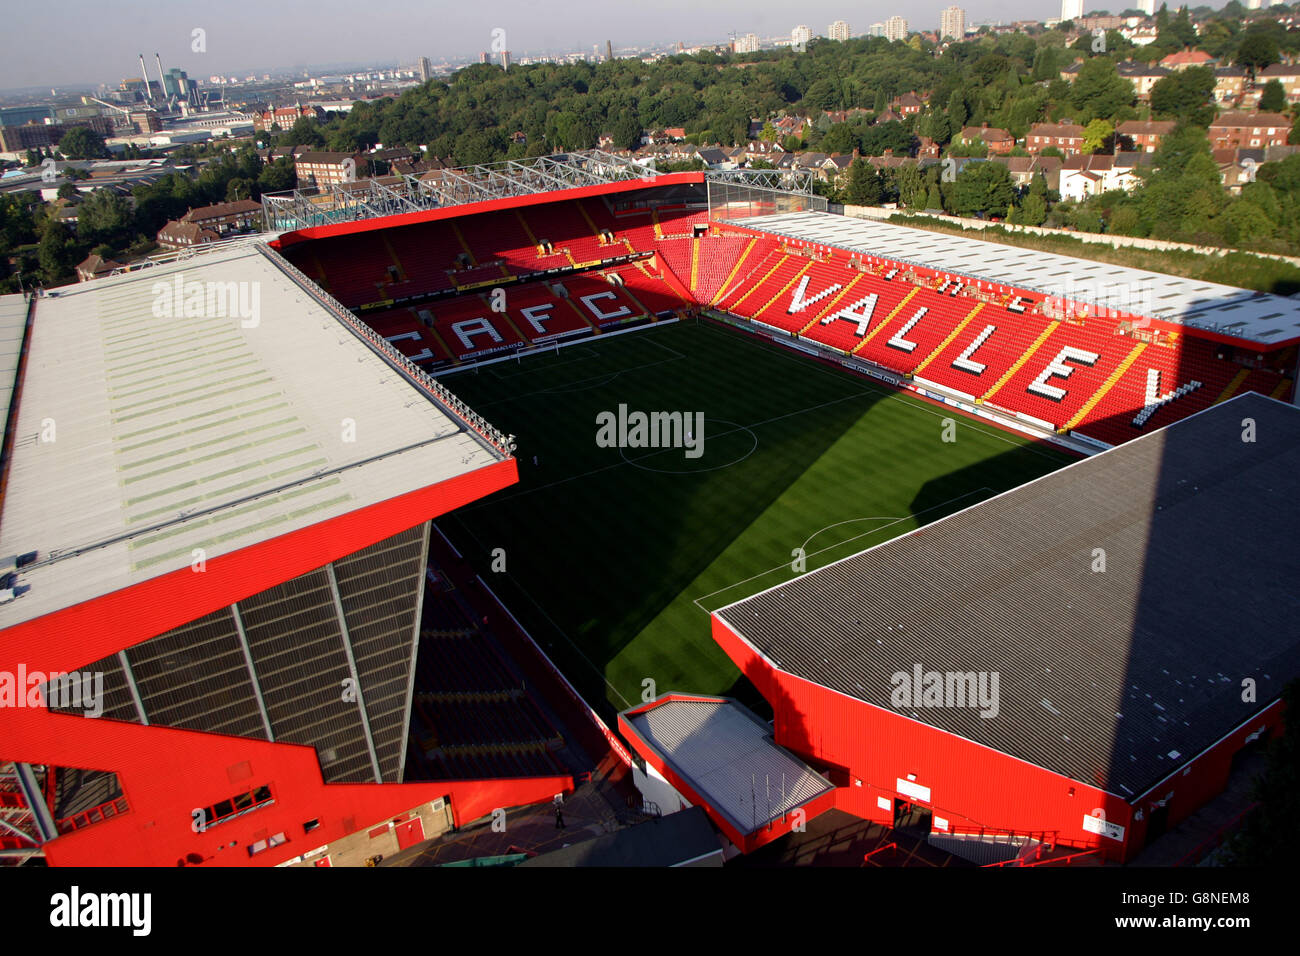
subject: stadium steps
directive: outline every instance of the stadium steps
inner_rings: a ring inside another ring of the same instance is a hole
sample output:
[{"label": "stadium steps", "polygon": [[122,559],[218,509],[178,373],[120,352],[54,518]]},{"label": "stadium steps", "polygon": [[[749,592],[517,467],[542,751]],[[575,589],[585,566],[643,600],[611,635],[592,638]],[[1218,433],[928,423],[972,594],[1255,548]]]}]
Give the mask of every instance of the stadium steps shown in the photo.
[{"label": "stadium steps", "polygon": [[393,246],[389,235],[388,230],[381,230],[380,234],[382,238],[384,246],[397,270],[400,281],[406,281],[409,277]]},{"label": "stadium steps", "polygon": [[587,325],[593,329],[594,334],[600,334],[602,330],[599,324],[595,322],[580,309],[579,309],[570,296],[557,296],[569,306]]},{"label": "stadium steps", "polygon": [[732,283],[753,250],[759,242],[759,238],[755,237],[749,241],[742,254],[724,280],[710,303],[715,305],[722,300],[730,289]]},{"label": "stadium steps", "polygon": [[823,317],[834,314],[836,308],[841,300],[845,298],[854,287],[864,276],[860,273],[855,276],[835,295],[824,309],[816,313],[813,319],[806,324],[797,334],[802,337],[820,321]]},{"label": "stadium steps", "polygon": [[986,302],[979,302],[958,324],[938,346],[913,370],[912,375],[918,375],[925,370],[928,365],[950,345],[985,306]]},{"label": "stadium steps", "polygon": [[448,222],[461,248],[469,258],[471,268],[476,268],[478,265],[478,261],[464,235],[456,221],[453,219]]},{"label": "stadium steps", "polygon": [[329,285],[325,270],[322,266],[318,256],[313,251],[308,257],[311,265],[314,271],[312,277],[318,281],[321,285],[328,289]]},{"label": "stadium steps", "polygon": [[[523,342],[528,344],[531,340],[520,328],[515,322],[508,309],[499,314],[503,316],[511,329],[519,338]],[[491,304],[485,295],[480,292],[476,296],[483,304],[488,311],[491,311]]]},{"label": "stadium steps", "polygon": [[669,269],[665,269],[662,275],[657,276],[651,272],[644,261],[638,261],[635,265],[636,269],[652,281],[660,283],[665,286],[684,304],[688,306],[693,305],[694,301],[690,295],[690,291],[681,285],[680,279]]},{"label": "stadium steps", "polygon": [[1075,428],[1119,381],[1147,347],[1149,343],[1139,342],[1127,355],[1110,375],[1103,384],[1062,427],[1058,429],[1058,433],[1065,433]]},{"label": "stadium steps", "polygon": [[1275,389],[1271,392],[1270,397],[1276,399],[1283,400],[1289,389],[1292,383],[1291,379],[1283,378]]},{"label": "stadium steps", "polygon": [[625,294],[640,311],[642,317],[647,317],[653,320],[656,318],[655,314],[644,305],[633,292],[631,288],[625,283],[617,288]]},{"label": "stadium steps", "polygon": [[976,399],[976,404],[981,404],[988,400],[1004,386],[1029,360],[1037,350],[1041,347],[1060,324],[1059,322],[1053,320],[1038,337],[998,380],[992,387],[981,396]]},{"label": "stadium steps", "polygon": [[1226,400],[1234,394],[1249,375],[1251,370],[1243,368],[1237,374],[1228,384],[1217,398],[1213,404],[1217,404]]},{"label": "stadium steps", "polygon": [[[769,271],[756,283],[752,284],[747,292],[729,306],[729,310],[739,314],[739,308],[746,299],[756,290],[760,287],[773,275],[778,271],[781,267],[791,256],[787,253],[782,255]],[[754,312],[755,316],[761,309]]]},{"label": "stadium steps", "polygon": [[813,265],[813,260],[808,260],[782,287],[778,292],[774,295],[761,307],[752,314],[756,317],[761,315],[774,305]]},{"label": "stadium steps", "polygon": [[456,355],[455,351],[450,348],[440,335],[435,321],[434,325],[425,330],[433,339],[442,351],[455,363],[459,363],[460,359]]},{"label": "stadium steps", "polygon": [[692,238],[692,249],[689,287],[692,291],[698,288],[699,263],[700,253],[700,238]]},{"label": "stadium steps", "polygon": [[911,289],[891,312],[853,348],[850,354],[855,354],[869,343],[904,309],[911,299],[917,295],[921,290],[920,286],[916,286]]},{"label": "stadium steps", "polygon": [[657,210],[652,210],[652,219],[655,237],[657,240],[665,238],[659,218]]},{"label": "stadium steps", "polygon": [[582,201],[578,201],[576,204],[579,211],[591,230],[592,235],[598,237],[602,230],[595,222]]},{"label": "stadium steps", "polygon": [[528,238],[530,242],[537,251],[537,258],[543,258],[544,254],[540,243],[523,214],[521,210],[515,209],[514,213]]}]

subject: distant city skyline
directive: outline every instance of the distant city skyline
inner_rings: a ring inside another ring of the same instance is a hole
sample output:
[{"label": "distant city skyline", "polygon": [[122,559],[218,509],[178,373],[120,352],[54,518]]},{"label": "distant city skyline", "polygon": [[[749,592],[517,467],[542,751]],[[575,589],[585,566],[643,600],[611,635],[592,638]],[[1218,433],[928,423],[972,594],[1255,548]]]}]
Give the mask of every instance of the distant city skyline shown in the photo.
[{"label": "distant city skyline", "polygon": [[[872,24],[905,12],[911,29],[936,30],[945,1],[902,10],[891,0],[862,5],[843,0],[812,0],[794,8],[771,0],[711,6],[688,0],[662,0],[651,7],[631,7],[595,0],[565,0],[562,10],[522,0],[502,0],[488,8],[415,4],[382,17],[359,16],[355,5],[338,0],[269,5],[259,0],[139,0],[122,7],[107,7],[89,0],[54,0],[5,10],[0,38],[0,89],[110,85],[138,73],[137,54],[159,54],[166,68],[178,68],[203,81],[213,75],[237,76],[274,71],[298,71],[333,64],[416,65],[423,55],[434,62],[477,59],[480,51],[490,50],[498,63],[501,49],[512,50],[512,60],[531,54],[603,49],[607,40],[617,49],[682,41],[686,46],[726,44],[731,36],[753,33],[762,38],[789,37],[795,26],[808,23],[813,35],[825,35],[830,24],[840,19],[856,25],[853,35],[866,34]],[[1059,0],[972,0],[964,5],[967,26],[990,20],[1047,19],[1060,15]],[[1107,8],[1093,1],[1084,8]]]}]

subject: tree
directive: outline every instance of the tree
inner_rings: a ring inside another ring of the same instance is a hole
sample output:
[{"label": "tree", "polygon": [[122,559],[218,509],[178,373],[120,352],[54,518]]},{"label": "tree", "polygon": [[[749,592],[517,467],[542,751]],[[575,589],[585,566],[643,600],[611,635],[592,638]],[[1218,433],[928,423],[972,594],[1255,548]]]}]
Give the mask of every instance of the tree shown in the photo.
[{"label": "tree", "polygon": [[874,206],[880,203],[883,190],[880,178],[876,170],[861,158],[854,160],[849,169],[848,181],[845,190],[846,203],[863,206]]},{"label": "tree", "polygon": [[1112,118],[1124,107],[1130,106],[1136,101],[1136,92],[1132,82],[1119,76],[1114,63],[1103,57],[1094,57],[1084,62],[1070,90],[1070,105],[1076,110],[1075,121],[1085,121],[1095,118]]},{"label": "tree", "polygon": [[294,188],[296,184],[296,172],[293,160],[289,157],[280,157],[272,163],[267,164],[258,177],[257,184],[260,193],[285,191]]},{"label": "tree", "polygon": [[1269,81],[1265,85],[1258,104],[1258,110],[1268,112],[1281,112],[1286,108],[1287,102],[1285,90],[1280,81],[1274,79]]},{"label": "tree", "polygon": [[626,111],[615,120],[609,132],[613,139],[615,147],[621,149],[635,149],[641,145],[642,127],[635,114]]},{"label": "tree", "polygon": [[1015,196],[1015,189],[1008,170],[1003,164],[991,162],[969,162],[956,177],[953,190],[953,203],[955,211],[962,216],[977,213],[994,213],[999,214],[1011,204]]},{"label": "tree", "polygon": [[78,231],[80,239],[91,244],[100,243],[118,244],[126,240],[132,221],[132,210],[127,200],[122,196],[108,189],[95,189],[78,207]]},{"label": "tree", "polygon": [[913,207],[923,205],[926,200],[926,190],[925,183],[918,165],[910,163],[899,167],[896,178],[896,182],[899,194],[899,199],[905,207]]},{"label": "tree", "polygon": [[1040,196],[1029,195],[1025,197],[1016,217],[1016,221],[1020,224],[1038,226],[1043,224],[1047,217],[1047,204],[1045,199]]},{"label": "tree", "polygon": [[932,184],[929,189],[927,196],[925,210],[943,210],[944,206],[942,201],[940,189],[938,184]]},{"label": "tree", "polygon": [[254,186],[254,181],[243,177],[235,177],[228,182],[225,197],[226,201],[230,202],[252,198],[252,190]]},{"label": "tree", "polygon": [[59,222],[49,222],[38,246],[38,259],[41,277],[46,284],[55,284],[70,276],[73,264],[73,244],[66,228]]},{"label": "tree", "polygon": [[311,118],[304,116],[297,119],[289,131],[280,137],[282,145],[293,146],[306,146],[316,148],[323,148],[326,144],[325,138],[321,133],[316,124]]},{"label": "tree", "polygon": [[101,158],[111,155],[101,136],[88,127],[77,126],[66,131],[60,141],[59,147],[61,152],[69,159],[79,160]]},{"label": "tree", "polygon": [[1248,70],[1253,77],[1257,71],[1279,61],[1279,51],[1277,41],[1269,34],[1252,30],[1247,32],[1239,45],[1234,59],[1236,64]]},{"label": "tree", "polygon": [[1197,37],[1196,28],[1191,22],[1188,8],[1184,6],[1179,9],[1178,16],[1169,23],[1167,34],[1183,47],[1191,47],[1196,41]]},{"label": "tree", "polygon": [[36,235],[32,209],[36,193],[0,193],[0,262],[15,247],[35,241]]},{"label": "tree", "polygon": [[1214,71],[1208,67],[1193,67],[1172,74],[1157,81],[1152,88],[1150,100],[1153,112],[1156,116],[1175,119],[1192,125],[1205,126],[1215,117],[1212,99],[1215,83]]},{"label": "tree", "polygon": [[1098,118],[1089,122],[1085,129],[1082,150],[1085,154],[1089,154],[1109,149],[1113,144],[1114,127],[1109,121]]},{"label": "tree", "polygon": [[948,101],[947,110],[948,122],[953,135],[957,135],[964,126],[969,116],[966,101],[960,89],[954,89]]},{"label": "tree", "polygon": [[844,123],[834,126],[821,140],[819,146],[820,150],[832,154],[838,154],[849,153],[859,146],[859,142],[848,123]]}]

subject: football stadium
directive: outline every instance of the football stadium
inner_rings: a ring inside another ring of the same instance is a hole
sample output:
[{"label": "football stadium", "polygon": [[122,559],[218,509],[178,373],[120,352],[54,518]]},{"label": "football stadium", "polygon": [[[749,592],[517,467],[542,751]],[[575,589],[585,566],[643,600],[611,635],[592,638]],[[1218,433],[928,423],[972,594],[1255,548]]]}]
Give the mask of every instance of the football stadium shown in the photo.
[{"label": "football stadium", "polygon": [[6,423],[0,477],[0,721],[0,851],[9,862],[41,856],[51,865],[470,865],[473,861],[573,865],[585,857],[543,830],[562,810],[597,838],[585,860],[628,858],[646,821],[679,819],[653,865],[710,865],[771,851],[829,813],[872,825],[885,849],[906,829],[940,858],[986,865],[1131,862],[1223,790],[1234,770],[1282,731],[1282,688],[1300,675],[1294,606],[1300,301],[841,215],[801,186],[761,172],[668,173],[593,151],[263,197],[267,231],[40,296],[2,298]]}]

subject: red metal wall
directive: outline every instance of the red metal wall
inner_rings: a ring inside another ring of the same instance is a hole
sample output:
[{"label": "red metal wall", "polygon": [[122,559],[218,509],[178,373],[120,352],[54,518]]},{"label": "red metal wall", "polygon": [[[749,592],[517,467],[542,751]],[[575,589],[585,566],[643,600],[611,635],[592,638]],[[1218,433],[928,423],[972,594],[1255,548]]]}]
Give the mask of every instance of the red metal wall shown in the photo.
[{"label": "red metal wall", "polygon": [[[312,747],[50,713],[46,708],[18,706],[0,710],[0,758],[29,763],[114,771],[131,809],[126,814],[61,837],[45,845],[51,865],[174,865],[190,853],[219,865],[273,865],[429,801],[449,795],[456,823],[472,821],[496,808],[530,804],[573,789],[569,777],[401,784],[325,784]],[[365,547],[517,481],[516,461],[509,459],[447,481],[209,560],[203,573],[182,569],[0,632],[0,672],[68,672]],[[192,828],[192,811],[264,785],[270,785],[276,803],[198,834]],[[246,846],[283,831],[289,841],[250,858]],[[301,825],[314,818],[320,825],[307,834]]]},{"label": "red metal wall", "polygon": [[[1223,788],[1233,756],[1248,735],[1265,726],[1267,735],[1280,729],[1281,708],[1279,703],[1221,741],[1134,806],[1126,800],[956,736],[779,671],[716,617],[712,619],[713,638],[774,708],[776,741],[817,765],[830,764],[832,780],[841,785],[837,807],[861,817],[891,824],[893,812],[877,806],[877,797],[912,799],[896,790],[896,781],[914,774],[916,783],[930,788],[932,813],[949,821],[949,832],[976,831],[982,828],[1020,831],[1058,831],[1060,842],[1080,846],[1099,846],[1108,859],[1129,860],[1143,848],[1151,802],[1173,791],[1169,820],[1171,827]],[[1083,828],[1083,817],[1101,811],[1110,822],[1125,827],[1123,843],[1099,837]],[[1142,819],[1135,821],[1135,809],[1143,810]]]},{"label": "red metal wall", "polygon": [[71,671],[326,564],[517,482],[517,463],[511,458],[415,491],[209,560],[201,574],[188,566],[113,593],[39,617],[0,631],[0,670],[14,670],[18,662],[24,662],[28,671]]}]

